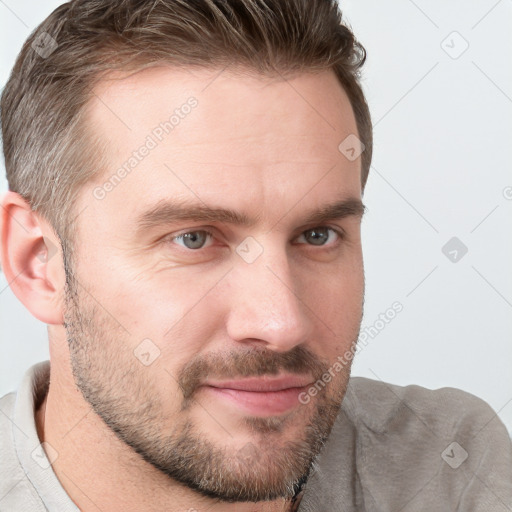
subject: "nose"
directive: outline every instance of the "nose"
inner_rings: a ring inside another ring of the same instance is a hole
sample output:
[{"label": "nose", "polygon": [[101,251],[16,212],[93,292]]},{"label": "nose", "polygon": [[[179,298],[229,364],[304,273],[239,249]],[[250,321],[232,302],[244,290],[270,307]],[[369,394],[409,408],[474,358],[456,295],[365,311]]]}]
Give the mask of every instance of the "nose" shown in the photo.
[{"label": "nose", "polygon": [[286,352],[310,338],[314,326],[311,317],[311,312],[300,295],[299,283],[292,273],[285,253],[271,254],[267,249],[257,260],[251,263],[239,260],[230,276],[230,308],[227,318],[227,332],[231,339],[243,343],[260,345],[270,350]]}]

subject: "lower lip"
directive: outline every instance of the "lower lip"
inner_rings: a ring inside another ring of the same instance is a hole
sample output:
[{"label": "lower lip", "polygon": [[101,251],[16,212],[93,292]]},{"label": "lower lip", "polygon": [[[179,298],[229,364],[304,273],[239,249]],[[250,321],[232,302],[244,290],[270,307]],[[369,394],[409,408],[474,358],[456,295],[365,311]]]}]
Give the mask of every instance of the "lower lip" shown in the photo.
[{"label": "lower lip", "polygon": [[298,406],[300,403],[298,398],[301,393],[305,391],[307,387],[293,388],[289,388],[284,390],[268,392],[258,392],[238,390],[226,388],[218,388],[209,386],[204,387],[221,399],[227,400],[251,414],[265,416],[282,414]]}]

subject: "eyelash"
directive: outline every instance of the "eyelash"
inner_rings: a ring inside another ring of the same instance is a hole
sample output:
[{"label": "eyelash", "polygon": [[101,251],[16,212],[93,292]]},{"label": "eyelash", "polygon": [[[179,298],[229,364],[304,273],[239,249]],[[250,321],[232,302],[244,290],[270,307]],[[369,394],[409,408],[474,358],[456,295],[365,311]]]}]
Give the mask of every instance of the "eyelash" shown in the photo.
[{"label": "eyelash", "polygon": [[[345,237],[345,232],[339,228],[335,228],[331,226],[316,226],[311,228],[307,229],[300,233],[299,237],[310,231],[320,228],[326,228],[336,233],[338,237],[338,241],[334,243],[327,245],[320,245],[316,246],[312,244],[302,243],[299,245],[310,245],[311,247],[315,247],[332,248],[337,246]],[[173,235],[167,238],[168,242],[173,242],[177,239],[182,239],[184,235],[194,233],[200,232],[205,233],[208,237],[213,237],[215,236],[214,232],[208,229],[204,228],[197,229],[186,231],[176,235]],[[185,247],[181,247],[185,250],[189,252],[198,252],[202,250],[208,247],[203,247],[196,249],[192,249]]]}]

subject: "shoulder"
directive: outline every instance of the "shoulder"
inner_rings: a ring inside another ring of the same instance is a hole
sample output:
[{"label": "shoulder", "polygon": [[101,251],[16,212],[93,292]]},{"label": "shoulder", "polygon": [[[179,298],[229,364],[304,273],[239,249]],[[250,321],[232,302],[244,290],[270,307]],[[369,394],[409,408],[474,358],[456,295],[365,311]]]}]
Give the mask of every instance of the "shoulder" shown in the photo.
[{"label": "shoulder", "polygon": [[506,430],[495,411],[482,399],[459,389],[448,387],[432,390],[416,385],[401,386],[362,377],[351,377],[347,393],[345,407],[349,415],[356,423],[362,423],[371,430],[383,433],[395,430],[405,421],[422,421],[425,425],[440,432],[467,431],[467,433],[476,432],[485,428],[487,432],[497,431],[505,434]]},{"label": "shoulder", "polygon": [[512,502],[512,441],[498,415],[485,401],[467,392],[449,387],[433,390],[416,385],[400,386],[361,377],[352,377],[342,407],[345,417],[353,426],[356,449],[357,472],[363,489],[372,490],[364,499],[369,503],[379,494],[399,510],[406,503],[415,510],[433,510],[443,504],[458,510],[505,511]]},{"label": "shoulder", "polygon": [[25,434],[15,420],[15,410],[17,398],[17,392],[10,392],[0,398],[0,511],[14,512],[19,511],[42,512],[46,510],[32,484],[28,478],[19,460],[14,437],[16,428],[23,437]]},{"label": "shoulder", "polygon": [[[14,446],[12,437],[13,417],[14,406],[16,398],[16,394],[14,391],[0,397],[0,453],[2,456],[0,459],[2,462],[0,465],[0,471],[3,473],[6,463],[10,460],[8,455]],[[3,478],[0,484],[2,485]]]}]

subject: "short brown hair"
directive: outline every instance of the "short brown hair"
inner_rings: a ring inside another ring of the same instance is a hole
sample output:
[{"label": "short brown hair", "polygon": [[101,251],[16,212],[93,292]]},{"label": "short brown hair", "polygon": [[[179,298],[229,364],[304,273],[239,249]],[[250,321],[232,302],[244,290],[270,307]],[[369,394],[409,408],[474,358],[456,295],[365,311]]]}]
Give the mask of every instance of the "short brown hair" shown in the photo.
[{"label": "short brown hair", "polygon": [[333,69],[349,97],[354,113],[360,138],[365,148],[361,156],[362,188],[366,184],[372,153],[372,127],[369,110],[360,85],[360,69],[366,58],[366,53],[349,28],[342,23],[342,15],[335,0],[74,0],[59,6],[30,36],[22,48],[1,98],[1,116],[4,154],[9,188],[23,196],[31,206],[50,222],[63,243],[70,241],[74,199],[79,190],[98,170],[101,141],[92,139],[83,120],[86,105],[92,94],[92,88],[107,73],[114,70],[136,70],[163,63],[214,68],[236,65],[264,74],[283,74]]}]

